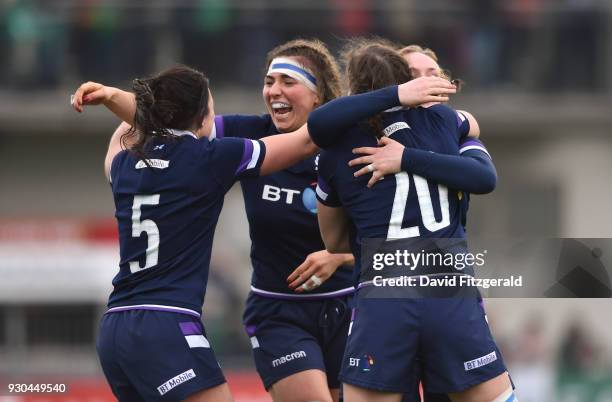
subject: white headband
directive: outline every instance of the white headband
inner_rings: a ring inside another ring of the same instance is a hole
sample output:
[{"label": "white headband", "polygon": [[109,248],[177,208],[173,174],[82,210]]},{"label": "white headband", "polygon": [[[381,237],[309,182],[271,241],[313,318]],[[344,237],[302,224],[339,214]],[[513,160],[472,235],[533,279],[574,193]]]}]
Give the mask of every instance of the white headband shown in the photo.
[{"label": "white headband", "polygon": [[317,82],[315,77],[309,69],[293,60],[288,58],[279,57],[272,60],[267,75],[274,73],[278,73],[286,75],[295,79],[303,84],[308,88],[317,94]]}]

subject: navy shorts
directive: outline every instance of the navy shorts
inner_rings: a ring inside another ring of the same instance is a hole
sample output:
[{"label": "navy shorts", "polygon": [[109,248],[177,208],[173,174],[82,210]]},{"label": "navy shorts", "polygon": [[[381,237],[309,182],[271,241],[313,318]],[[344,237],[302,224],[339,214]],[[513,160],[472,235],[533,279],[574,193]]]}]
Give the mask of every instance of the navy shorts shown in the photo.
[{"label": "navy shorts", "polygon": [[121,401],[180,401],[199,391],[223,384],[225,380],[213,351],[208,343],[204,329],[199,317],[179,313],[144,310],[129,310],[127,311],[108,313],[103,316],[96,345],[102,368],[115,396]]},{"label": "navy shorts", "polygon": [[251,340],[256,368],[267,390],[277,381],[299,372],[311,369],[325,371],[329,388],[340,388],[338,376],[346,343],[350,316],[348,304],[352,295],[320,300],[282,300],[265,297],[251,293],[247,299],[244,320],[246,331]]},{"label": "navy shorts", "polygon": [[408,298],[386,299],[368,297],[368,291],[375,290],[373,286],[359,289],[340,376],[342,382],[373,390],[413,394],[420,379],[428,393],[444,394],[463,391],[504,373],[506,369],[501,355],[490,332],[480,300],[476,297],[464,298]]}]

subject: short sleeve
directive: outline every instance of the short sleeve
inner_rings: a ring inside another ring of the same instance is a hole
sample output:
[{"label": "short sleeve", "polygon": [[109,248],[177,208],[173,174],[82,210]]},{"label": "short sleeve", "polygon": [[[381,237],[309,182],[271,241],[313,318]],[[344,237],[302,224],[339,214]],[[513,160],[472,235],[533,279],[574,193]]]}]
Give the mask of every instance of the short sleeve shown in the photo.
[{"label": "short sleeve", "polygon": [[462,112],[458,111],[457,110],[457,115],[460,121],[459,126],[459,132],[462,138],[463,138],[467,137],[470,131],[470,124],[469,120]]},{"label": "short sleeve", "polygon": [[215,117],[213,130],[210,138],[220,139],[230,137],[246,138],[255,139],[259,139],[272,133],[272,121],[270,115],[219,115]]},{"label": "short sleeve", "polygon": [[319,161],[318,174],[316,191],[317,199],[323,204],[330,207],[340,207],[341,203],[337,193],[333,187],[333,180],[332,180],[334,171],[333,166],[330,166],[330,157],[329,153],[324,151],[320,154]]},{"label": "short sleeve", "polygon": [[485,146],[480,140],[472,138],[465,138],[460,144],[459,152],[461,156],[462,155],[469,151],[473,151],[474,150],[479,151],[487,155],[491,160],[492,158]]},{"label": "short sleeve", "polygon": [[451,133],[459,142],[466,134],[463,133],[467,125],[467,132],[469,132],[469,121],[466,126],[463,122],[468,120],[460,113],[444,104],[437,104],[427,109],[433,114],[433,116],[436,122],[444,132]]},{"label": "short sleeve", "polygon": [[212,148],[212,160],[215,178],[219,183],[228,188],[236,181],[244,177],[257,176],[265,157],[265,145],[262,141],[256,140],[237,138],[214,139],[209,143]]}]

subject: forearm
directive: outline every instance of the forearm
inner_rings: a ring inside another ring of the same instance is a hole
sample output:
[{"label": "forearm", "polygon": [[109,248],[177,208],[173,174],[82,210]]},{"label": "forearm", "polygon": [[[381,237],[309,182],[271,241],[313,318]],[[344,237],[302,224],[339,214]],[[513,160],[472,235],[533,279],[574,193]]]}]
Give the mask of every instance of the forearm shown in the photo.
[{"label": "forearm", "polygon": [[312,139],[320,148],[330,147],[342,133],[359,122],[387,109],[400,105],[397,86],[392,86],[386,88],[366,93],[338,98],[319,107],[310,114],[308,121],[308,131]]},{"label": "forearm", "polygon": [[317,204],[317,214],[321,236],[322,239],[328,252],[338,254],[351,253],[349,238],[350,234],[350,227],[347,214],[342,207],[330,207],[318,201]]},{"label": "forearm", "polygon": [[450,188],[476,194],[485,194],[493,191],[497,182],[497,176],[495,166],[489,157],[481,151],[470,150],[459,156],[441,154],[413,148],[404,148],[401,167],[403,171],[410,172],[444,185]]},{"label": "forearm", "polygon": [[[328,220],[322,224],[322,219],[319,217],[319,224],[323,241],[328,252],[335,254],[343,254],[342,265],[349,265],[349,260],[346,256],[352,256],[350,246],[348,226],[345,219],[343,218]],[[352,259],[352,260],[354,264],[354,259]]]},{"label": "forearm", "polygon": [[[327,236],[327,240],[324,241],[327,251],[334,254],[353,255],[351,254],[347,254],[351,252],[349,238],[347,233],[336,237]],[[345,260],[347,259],[343,259],[342,265],[352,265]],[[354,263],[354,258],[352,259],[353,263]]]},{"label": "forearm", "polygon": [[266,148],[266,155],[260,171],[260,175],[265,175],[288,168],[296,163],[317,153],[319,149],[313,142],[308,134],[306,124],[296,131],[291,133],[274,135],[262,138]]},{"label": "forearm", "polygon": [[136,102],[134,94],[114,87],[107,87],[109,90],[109,96],[104,100],[103,104],[123,121],[133,126],[134,117],[136,110]]}]

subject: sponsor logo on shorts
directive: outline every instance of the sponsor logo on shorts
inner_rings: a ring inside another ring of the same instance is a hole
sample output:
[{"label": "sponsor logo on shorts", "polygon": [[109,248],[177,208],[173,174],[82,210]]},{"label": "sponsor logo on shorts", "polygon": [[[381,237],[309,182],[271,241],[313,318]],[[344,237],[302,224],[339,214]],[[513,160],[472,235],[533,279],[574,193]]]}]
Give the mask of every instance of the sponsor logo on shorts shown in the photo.
[{"label": "sponsor logo on shorts", "polygon": [[359,358],[349,358],[349,366],[358,368],[362,371],[365,372],[369,372],[372,368],[373,365],[374,367],[374,359],[371,355],[365,354],[363,357]]},{"label": "sponsor logo on shorts", "polygon": [[486,355],[473,360],[464,362],[464,365],[465,371],[469,371],[489,364],[497,360],[497,356],[495,351],[492,352]]},{"label": "sponsor logo on shorts", "polygon": [[174,377],[161,385],[157,388],[161,396],[165,394],[177,386],[196,377],[196,375],[192,368]]},{"label": "sponsor logo on shorts", "polygon": [[293,353],[281,357],[272,361],[272,366],[275,367],[286,363],[293,360],[306,357],[307,356],[306,352],[302,350],[302,351],[293,352]]}]

